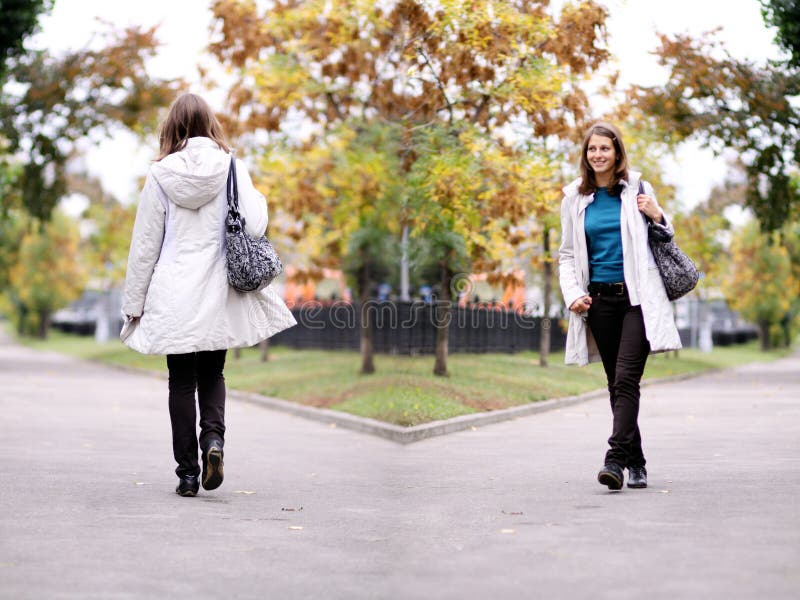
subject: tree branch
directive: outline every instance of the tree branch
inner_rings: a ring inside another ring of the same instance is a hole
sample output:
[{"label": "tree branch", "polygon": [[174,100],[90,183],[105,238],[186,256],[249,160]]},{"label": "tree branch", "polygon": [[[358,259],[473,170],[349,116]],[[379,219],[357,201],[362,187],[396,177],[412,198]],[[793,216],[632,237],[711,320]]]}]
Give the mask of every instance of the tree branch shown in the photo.
[{"label": "tree branch", "polygon": [[336,101],[334,97],[332,92],[328,91],[324,93],[328,101],[334,110],[338,118],[343,121],[345,118],[344,114],[343,114],[339,105]]},{"label": "tree branch", "polygon": [[431,63],[429,58],[425,52],[421,47],[417,47],[416,49],[418,53],[424,60],[426,65],[430,70],[443,97],[449,114],[451,125],[454,120],[454,116],[453,105],[447,95],[443,84]]}]

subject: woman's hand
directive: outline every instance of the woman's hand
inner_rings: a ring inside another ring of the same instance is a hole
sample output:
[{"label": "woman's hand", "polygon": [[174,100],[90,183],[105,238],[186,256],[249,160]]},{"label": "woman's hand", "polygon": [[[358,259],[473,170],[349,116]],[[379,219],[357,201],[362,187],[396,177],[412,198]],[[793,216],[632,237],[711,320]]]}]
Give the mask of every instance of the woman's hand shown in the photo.
[{"label": "woman's hand", "polygon": [[592,303],[592,300],[590,296],[586,295],[576,300],[570,305],[569,310],[578,314],[588,311]]},{"label": "woman's hand", "polygon": [[658,223],[663,222],[663,212],[655,198],[646,194],[637,194],[637,203],[639,211],[641,212],[654,221]]}]

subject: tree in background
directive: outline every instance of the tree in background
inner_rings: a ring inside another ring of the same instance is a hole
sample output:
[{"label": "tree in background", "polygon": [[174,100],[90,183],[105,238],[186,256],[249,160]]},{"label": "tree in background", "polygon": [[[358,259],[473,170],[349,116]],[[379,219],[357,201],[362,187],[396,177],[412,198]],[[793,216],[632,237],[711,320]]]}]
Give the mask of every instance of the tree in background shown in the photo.
[{"label": "tree in background", "polygon": [[782,343],[786,346],[790,346],[797,338],[800,331],[800,214],[795,214],[793,220],[782,230],[783,244],[789,254],[793,277],[796,286],[796,290],[787,316],[781,324],[782,331],[780,335]]},{"label": "tree in background", "polygon": [[749,61],[734,59],[709,33],[698,39],[687,36],[661,36],[661,45],[657,52],[660,63],[669,70],[669,80],[665,87],[633,87],[630,97],[631,103],[645,114],[655,116],[662,121],[665,142],[672,143],[690,138],[698,139],[718,153],[725,147],[736,149],[745,165],[748,180],[744,204],[751,209],[765,232],[778,230],[786,222],[800,198],[791,181],[791,173],[800,158],[800,112],[792,100],[800,91],[800,73],[783,69],[776,65],[760,66]]},{"label": "tree in background", "polygon": [[[255,177],[260,185],[269,191],[272,236],[289,245],[285,260],[297,268],[294,280],[321,280],[323,268],[342,269],[360,304],[362,373],[374,373],[372,331],[369,320],[374,309],[368,301],[373,295],[373,288],[392,270],[391,259],[396,255],[402,208],[395,200],[400,193],[400,168],[398,164],[398,129],[390,124],[372,123],[343,123],[316,142],[298,149],[286,142],[271,144],[260,158],[261,174]],[[284,225],[280,228],[273,228],[276,221]]]},{"label": "tree in background", "polygon": [[762,350],[767,350],[777,344],[789,342],[783,337],[789,323],[797,317],[790,312],[800,292],[800,285],[793,272],[791,257],[786,247],[776,243],[777,232],[762,233],[754,222],[737,232],[731,247],[732,254],[730,275],[726,278],[723,290],[728,304],[745,318],[758,326]]},{"label": "tree in background", "polygon": [[350,286],[359,298],[360,316],[361,374],[369,374],[375,372],[372,318],[376,309],[369,300],[375,296],[373,287],[380,281],[385,281],[392,268],[391,261],[399,252],[400,225],[403,221],[402,206],[394,200],[401,195],[398,128],[387,124],[374,123],[370,125],[343,128],[340,149],[332,158],[331,168],[326,177],[332,219],[325,238],[332,255],[341,257],[340,264]]},{"label": "tree in background", "polygon": [[41,338],[46,338],[52,312],[78,298],[87,280],[85,267],[79,256],[80,235],[76,223],[58,211],[54,211],[51,220],[39,227],[28,227],[21,240],[16,260],[9,273],[9,283],[6,293],[15,310],[12,317],[16,324],[18,332],[23,335],[36,335]]},{"label": "tree in background", "polygon": [[776,42],[791,55],[787,64],[792,67],[800,67],[800,0],[761,0],[763,16],[767,24],[777,28]]},{"label": "tree in background", "polygon": [[0,5],[2,9],[2,18],[0,22],[0,86],[4,80],[7,61],[24,53],[23,43],[25,38],[35,31],[40,15],[49,11],[52,6],[53,0],[4,0]]},{"label": "tree in background", "polygon": [[85,173],[73,173],[68,176],[68,187],[71,193],[83,194],[88,200],[88,205],[81,215],[81,222],[87,232],[81,244],[81,250],[90,282],[94,287],[108,291],[124,281],[131,236],[136,212],[136,204],[124,205],[104,188],[100,180]]},{"label": "tree in background", "polygon": [[[129,29],[107,33],[104,47],[99,50],[81,50],[56,57],[45,51],[29,51],[15,58],[8,72],[8,79],[0,94],[0,135],[7,141],[1,152],[22,165],[16,184],[21,192],[20,204],[37,219],[47,220],[57,203],[67,192],[66,164],[76,151],[76,142],[81,139],[100,135],[120,124],[138,133],[152,130],[156,123],[158,111],[170,103],[181,83],[153,78],[146,71],[146,59],[154,55],[158,44],[155,37],[155,29]],[[2,206],[6,209],[6,199],[2,198]]]},{"label": "tree in background", "polygon": [[[261,12],[255,2],[219,0],[213,4],[219,38],[210,47],[219,60],[238,76],[229,96],[228,131],[258,141],[258,134],[288,138],[293,128],[305,127],[301,142],[293,147],[300,153],[318,154],[317,147],[329,145],[325,138],[344,124],[355,129],[381,124],[400,127],[398,158],[403,183],[390,218],[380,214],[375,223],[392,222],[398,214],[400,231],[410,231],[414,239],[427,235],[441,265],[440,297],[449,294],[452,275],[465,267],[464,257],[487,242],[477,243],[477,237],[507,241],[530,199],[529,191],[486,171],[498,162],[486,161],[471,173],[489,183],[482,189],[479,181],[462,186],[462,169],[471,170],[470,157],[458,157],[458,143],[462,151],[477,140],[507,163],[525,159],[524,152],[503,140],[503,133],[515,127],[528,136],[573,136],[575,125],[587,118],[588,102],[577,83],[609,57],[604,47],[606,10],[593,1],[568,2],[555,18],[545,2],[454,1],[435,6],[412,0],[378,3],[358,1],[331,3],[320,0],[301,2],[277,1]],[[310,215],[289,210],[292,232],[306,240],[322,220],[332,225],[336,201],[315,204],[323,212]],[[301,186],[316,200],[330,198],[323,182],[330,176],[325,170],[308,171],[301,160],[286,161],[299,166],[307,175]],[[466,237],[455,239],[456,220],[468,219],[451,208],[465,203],[488,207]],[[435,373],[446,374],[446,343],[438,343]],[[440,158],[425,156],[418,144],[431,144],[445,152]],[[431,218],[419,231],[411,228],[421,223],[409,209],[413,198],[416,210]],[[441,210],[435,210],[437,201],[425,200],[415,183],[437,193]],[[430,174],[456,185],[452,193],[432,184]],[[502,261],[485,257],[484,266],[499,267]],[[311,257],[313,262],[330,262],[331,255]],[[355,247],[341,242],[338,249]]]},{"label": "tree in background", "polygon": [[676,239],[680,246],[696,263],[702,275],[695,292],[701,299],[708,300],[711,294],[721,289],[730,270],[730,258],[728,250],[731,227],[731,223],[725,215],[725,210],[731,206],[743,206],[747,187],[745,170],[739,161],[730,161],[728,177],[724,182],[712,188],[706,200],[699,203],[689,210],[676,211],[673,216],[676,233]]},{"label": "tree in background", "polygon": [[[0,95],[0,181],[3,193],[0,199],[4,234],[0,242],[0,284],[4,285],[6,310],[10,307],[21,333],[45,335],[51,312],[76,298],[88,280],[102,288],[122,278],[130,228],[130,211],[107,197],[97,183],[67,173],[68,162],[80,153],[78,142],[111,133],[121,125],[141,135],[154,129],[159,110],[168,104],[182,83],[149,77],[145,61],[154,54],[158,45],[154,29],[131,28],[121,31],[108,31],[101,39],[105,46],[95,50],[86,49],[55,56],[47,51],[17,51],[3,64],[8,68]],[[78,248],[78,226],[61,213],[56,228],[49,221],[62,197],[71,192],[83,192],[90,201],[85,223],[93,230]]]},{"label": "tree in background", "polygon": [[119,314],[119,306],[113,304],[113,290],[121,287],[124,280],[131,237],[136,211],[136,203],[124,205],[104,188],[100,180],[85,173],[69,173],[68,178],[68,187],[72,193],[82,194],[90,202],[79,218],[83,234],[81,248],[81,259],[86,269],[88,278],[87,285],[89,289],[103,291],[98,300],[95,338],[99,341],[106,341],[116,333],[112,328],[118,323],[114,316]]}]

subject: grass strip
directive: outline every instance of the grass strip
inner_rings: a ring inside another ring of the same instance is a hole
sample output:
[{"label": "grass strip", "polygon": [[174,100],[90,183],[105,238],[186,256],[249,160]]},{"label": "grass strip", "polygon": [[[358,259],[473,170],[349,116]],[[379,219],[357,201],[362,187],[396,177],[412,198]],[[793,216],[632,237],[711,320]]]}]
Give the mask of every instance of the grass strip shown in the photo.
[{"label": "grass strip", "polygon": [[[433,376],[433,356],[397,356],[375,355],[376,374],[359,375],[360,357],[355,351],[296,350],[278,346],[270,348],[269,362],[261,362],[258,349],[243,349],[238,359],[229,351],[225,371],[229,387],[317,407],[324,407],[403,426],[411,426],[470,413],[506,408],[547,399],[573,395],[606,387],[601,364],[593,364],[583,368],[564,366],[562,353],[553,353],[546,368],[539,367],[539,354],[532,352],[513,354],[451,354],[448,361],[450,376],[445,378]],[[759,361],[773,360],[788,355],[791,348],[761,352],[756,341],[742,345],[715,348],[710,354],[688,349],[675,353],[653,355],[649,358],[644,377],[648,379],[701,372]],[[145,356],[130,350],[117,341],[99,344],[92,338],[53,332],[47,340],[23,338],[17,341],[34,349],[58,352],[111,364],[157,371],[167,370],[164,356]]]}]

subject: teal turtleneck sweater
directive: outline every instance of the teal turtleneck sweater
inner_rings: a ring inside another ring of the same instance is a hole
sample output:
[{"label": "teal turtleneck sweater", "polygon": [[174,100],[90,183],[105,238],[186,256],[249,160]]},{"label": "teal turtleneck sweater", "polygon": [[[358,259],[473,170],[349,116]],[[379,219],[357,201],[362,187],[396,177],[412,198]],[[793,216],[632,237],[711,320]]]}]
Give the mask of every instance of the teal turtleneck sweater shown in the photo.
[{"label": "teal turtleneck sweater", "polygon": [[589,256],[590,278],[591,282],[612,283],[624,281],[623,261],[621,231],[621,200],[619,195],[612,195],[607,188],[598,188],[594,196],[594,201],[586,207],[584,223]]}]

